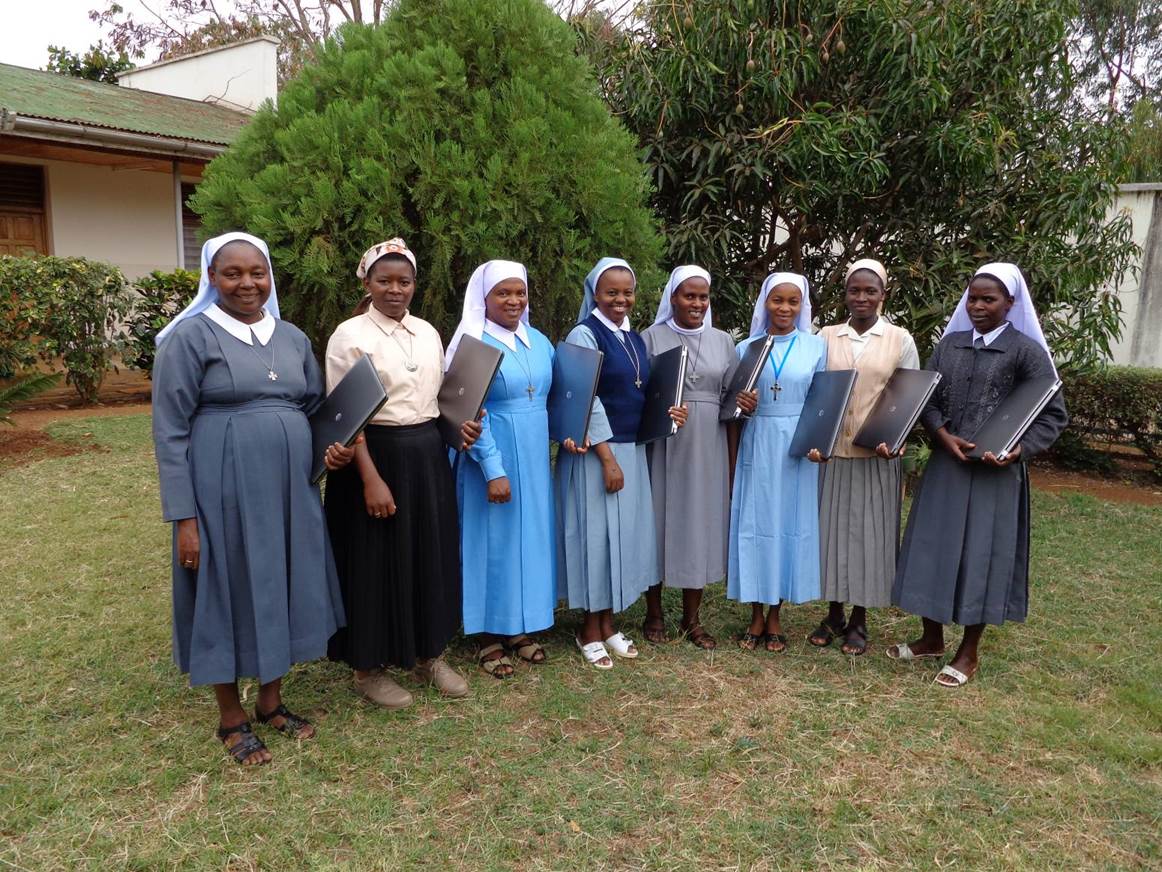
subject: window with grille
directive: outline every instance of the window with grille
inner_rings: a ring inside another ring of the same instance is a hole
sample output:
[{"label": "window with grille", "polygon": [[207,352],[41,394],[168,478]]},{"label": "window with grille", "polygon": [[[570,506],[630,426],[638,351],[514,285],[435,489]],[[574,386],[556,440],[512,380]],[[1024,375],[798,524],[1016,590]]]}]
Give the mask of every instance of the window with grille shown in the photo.
[{"label": "window with grille", "polygon": [[184,268],[196,272],[200,271],[200,257],[202,241],[202,223],[200,217],[189,207],[189,201],[197,186],[191,183],[181,183],[182,207],[182,232],[183,236]]}]

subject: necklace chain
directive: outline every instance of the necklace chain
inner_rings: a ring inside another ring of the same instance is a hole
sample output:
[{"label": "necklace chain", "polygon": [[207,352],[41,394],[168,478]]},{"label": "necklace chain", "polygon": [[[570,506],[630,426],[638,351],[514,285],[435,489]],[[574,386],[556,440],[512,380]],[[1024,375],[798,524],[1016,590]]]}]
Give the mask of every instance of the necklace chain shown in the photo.
[{"label": "necklace chain", "polygon": [[[414,360],[414,339],[408,329],[403,327],[409,338],[408,348],[405,349],[403,344],[395,334],[396,330],[390,333],[369,314],[368,315],[369,320],[386,336],[392,339],[399,348],[405,359],[405,369],[410,372],[414,372],[419,368]],[[397,323],[402,327],[402,321]]]},{"label": "necklace chain", "polygon": [[267,371],[267,378],[272,381],[278,381],[278,375],[274,368],[275,357],[276,351],[273,334],[270,341],[271,355],[269,365],[259,353],[255,346],[260,344],[256,333],[250,329],[252,342],[246,345]]},{"label": "necklace chain", "polygon": [[[640,362],[636,353],[636,349],[633,348],[628,333],[623,337],[618,337],[623,350],[633,365],[635,373],[635,387],[641,388],[642,384],[640,369]],[[625,332],[620,330],[617,332]]]},{"label": "necklace chain", "polygon": [[692,384],[696,384],[701,377],[697,372],[697,366],[700,355],[700,348],[704,333],[699,333],[697,342],[692,350],[682,334],[677,334],[679,338],[679,342],[691,350],[691,361],[687,377]]},{"label": "necklace chain", "polygon": [[[515,345],[513,357],[526,375],[527,379],[527,386],[525,390],[528,394],[530,401],[533,400],[535,389],[531,369],[531,364],[526,364],[517,353],[520,349],[521,344],[519,337],[515,337]],[[527,358],[527,350],[526,349],[525,354]]]}]

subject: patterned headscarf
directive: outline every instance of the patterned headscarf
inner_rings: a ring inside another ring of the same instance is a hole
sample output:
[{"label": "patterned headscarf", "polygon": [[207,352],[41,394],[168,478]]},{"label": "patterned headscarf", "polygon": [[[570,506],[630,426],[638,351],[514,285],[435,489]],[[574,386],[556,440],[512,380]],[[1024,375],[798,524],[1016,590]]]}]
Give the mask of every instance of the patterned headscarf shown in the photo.
[{"label": "patterned headscarf", "polygon": [[362,256],[357,267],[356,274],[360,280],[364,279],[374,263],[384,256],[391,254],[403,255],[413,266],[413,272],[417,272],[417,262],[415,256],[402,238],[396,237],[377,244],[368,249]]}]

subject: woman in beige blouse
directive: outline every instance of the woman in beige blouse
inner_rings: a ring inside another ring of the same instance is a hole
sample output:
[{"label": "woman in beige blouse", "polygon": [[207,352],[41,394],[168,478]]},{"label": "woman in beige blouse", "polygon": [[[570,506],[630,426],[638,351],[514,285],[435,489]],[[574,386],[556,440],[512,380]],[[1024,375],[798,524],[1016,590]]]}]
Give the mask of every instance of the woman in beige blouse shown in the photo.
[{"label": "woman in beige blouse", "polygon": [[[339,325],[328,343],[326,358],[327,389],[331,389],[362,355],[372,358],[389,398],[365,430],[365,444],[357,447],[355,464],[328,479],[325,509],[349,624],[331,639],[329,655],[353,667],[356,690],[383,707],[405,708],[413,696],[389,677],[385,667],[409,668],[421,682],[434,684],[448,697],[462,697],[469,691],[466,681],[442,659],[445,648],[461,624],[461,584],[457,503],[446,447],[434,423],[438,415],[437,396],[444,368],[444,350],[437,330],[408,311],[416,286],[416,258],[401,238],[375,245],[362,256],[357,273],[370,299],[357,315]],[[460,433],[467,449],[482,432],[478,422],[464,422]]]},{"label": "woman in beige blouse", "polygon": [[[845,281],[845,303],[850,317],[843,323],[826,327],[820,332],[827,344],[827,368],[833,370],[856,369],[859,374],[832,459],[821,466],[820,499],[821,596],[829,602],[829,613],[808,639],[814,646],[825,647],[837,636],[843,636],[842,651],[849,655],[862,655],[867,646],[866,608],[889,606],[899,541],[902,488],[901,462],[882,442],[875,452],[852,444],[852,437],[859,431],[892,373],[898,368],[919,368],[916,345],[909,332],[885,321],[879,314],[886,296],[887,272],[877,260],[858,260],[848,268]],[[853,606],[849,617],[845,618],[845,602]]]}]

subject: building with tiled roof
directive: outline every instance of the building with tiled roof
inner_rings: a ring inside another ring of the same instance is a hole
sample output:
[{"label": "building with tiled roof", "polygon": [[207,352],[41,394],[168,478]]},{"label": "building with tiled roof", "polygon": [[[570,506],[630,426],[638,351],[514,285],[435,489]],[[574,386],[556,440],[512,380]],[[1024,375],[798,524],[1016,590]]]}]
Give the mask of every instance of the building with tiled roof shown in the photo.
[{"label": "building with tiled roof", "polygon": [[117,86],[0,63],[0,255],[34,253],[87,257],[116,264],[131,278],[158,269],[197,268],[200,241],[198,220],[186,205],[207,163],[229,146],[262,100],[275,98],[276,42],[265,37],[128,71]]}]

